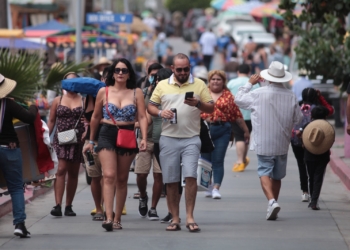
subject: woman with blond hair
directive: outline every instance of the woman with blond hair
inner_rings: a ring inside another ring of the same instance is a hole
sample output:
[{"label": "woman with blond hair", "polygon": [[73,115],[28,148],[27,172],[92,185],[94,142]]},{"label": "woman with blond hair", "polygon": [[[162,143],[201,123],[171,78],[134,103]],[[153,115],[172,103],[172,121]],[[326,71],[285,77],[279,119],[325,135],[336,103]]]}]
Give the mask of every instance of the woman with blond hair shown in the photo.
[{"label": "woman with blond hair", "polygon": [[208,122],[210,130],[211,137],[216,148],[210,153],[203,153],[202,157],[212,163],[213,175],[213,184],[205,196],[215,199],[221,199],[221,195],[219,191],[224,175],[224,160],[229,142],[232,128],[231,125],[234,121],[245,131],[244,135],[247,142],[249,141],[249,131],[244,121],[241,113],[234,101],[234,97],[226,85],[227,81],[225,72],[220,70],[213,70],[209,72],[208,77],[209,82],[208,86],[211,96],[215,103],[214,108],[214,112],[210,114],[202,113],[201,117]]}]

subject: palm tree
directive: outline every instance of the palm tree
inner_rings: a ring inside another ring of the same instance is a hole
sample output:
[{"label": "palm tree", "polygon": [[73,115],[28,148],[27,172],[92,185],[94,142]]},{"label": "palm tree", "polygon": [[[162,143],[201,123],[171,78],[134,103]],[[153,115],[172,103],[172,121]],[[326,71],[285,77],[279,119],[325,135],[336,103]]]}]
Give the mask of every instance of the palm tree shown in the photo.
[{"label": "palm tree", "polygon": [[61,63],[50,69],[48,73],[44,72],[44,67],[43,58],[37,53],[30,54],[26,52],[21,52],[16,54],[12,53],[8,50],[2,50],[0,53],[0,73],[7,78],[14,79],[17,83],[16,89],[9,95],[17,100],[15,101],[24,102],[34,99],[34,94],[40,91],[45,91],[49,89],[54,89],[58,88],[60,82],[65,74],[69,72],[76,72],[78,73],[87,72],[87,67],[90,62],[84,62],[79,64],[71,63]]}]

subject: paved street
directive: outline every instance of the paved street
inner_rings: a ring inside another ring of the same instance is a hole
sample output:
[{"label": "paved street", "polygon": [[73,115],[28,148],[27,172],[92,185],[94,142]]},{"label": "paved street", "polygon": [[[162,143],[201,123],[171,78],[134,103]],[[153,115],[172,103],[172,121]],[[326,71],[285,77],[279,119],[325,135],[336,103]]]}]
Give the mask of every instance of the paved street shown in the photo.
[{"label": "paved street", "polygon": [[[189,233],[185,227],[185,213],[183,199],[181,205],[182,231],[174,232],[165,232],[166,225],[140,218],[138,214],[138,201],[132,198],[132,194],[137,191],[134,173],[130,173],[128,196],[126,203],[128,214],[122,217],[122,221],[124,229],[120,231],[106,232],[101,226],[101,222],[93,222],[89,212],[94,207],[89,186],[85,184],[85,175],[80,176],[78,191],[74,203],[74,209],[77,213],[77,217],[72,217],[53,218],[49,213],[54,204],[54,200],[52,191],[27,205],[27,226],[32,235],[32,239],[21,239],[13,237],[13,231],[11,214],[0,219],[0,249],[99,249],[103,248],[122,249],[202,249],[276,249],[335,249],[340,250],[349,248],[346,242],[350,243],[350,201],[348,193],[333,172],[327,171],[325,184],[321,194],[320,211],[312,211],[307,208],[307,203],[300,202],[300,196],[297,166],[290,150],[287,177],[283,180],[280,200],[281,210],[277,221],[265,221],[267,203],[260,188],[259,181],[255,170],[257,161],[254,153],[250,151],[251,163],[244,173],[231,173],[231,166],[236,158],[233,146],[228,151],[225,163],[225,175],[222,190],[222,200],[215,200],[203,197],[203,193],[199,192],[195,212],[195,219],[203,231],[197,234]],[[161,199],[158,209],[159,216],[166,216],[167,210],[165,199]],[[151,177],[147,188],[151,192]]]}]

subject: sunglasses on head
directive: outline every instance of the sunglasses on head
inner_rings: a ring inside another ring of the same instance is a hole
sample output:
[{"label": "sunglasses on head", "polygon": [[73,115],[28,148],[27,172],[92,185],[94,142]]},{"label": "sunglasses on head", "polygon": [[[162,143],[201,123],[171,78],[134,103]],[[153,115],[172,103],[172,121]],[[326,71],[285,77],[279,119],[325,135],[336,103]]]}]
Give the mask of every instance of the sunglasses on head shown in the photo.
[{"label": "sunglasses on head", "polygon": [[122,74],[128,74],[129,72],[128,68],[115,68],[114,72],[117,74],[121,74],[119,73],[122,72]]},{"label": "sunglasses on head", "polygon": [[190,71],[190,67],[185,67],[183,68],[177,68],[174,70],[178,73],[181,73],[182,71],[186,73]]}]

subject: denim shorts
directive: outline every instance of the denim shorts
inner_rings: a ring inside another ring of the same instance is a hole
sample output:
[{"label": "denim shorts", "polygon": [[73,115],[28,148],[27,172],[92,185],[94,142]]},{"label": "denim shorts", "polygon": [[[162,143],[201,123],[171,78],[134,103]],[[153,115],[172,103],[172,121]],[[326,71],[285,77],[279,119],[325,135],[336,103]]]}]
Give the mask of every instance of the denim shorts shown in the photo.
[{"label": "denim shorts", "polygon": [[265,176],[269,176],[270,178],[275,180],[279,180],[283,179],[286,175],[287,158],[287,154],[284,155],[272,156],[257,155],[258,159],[258,173],[259,177]]},{"label": "denim shorts", "polygon": [[[104,149],[109,150],[115,151],[118,155],[128,155],[137,154],[139,151],[138,147],[133,149],[121,148],[116,146],[116,140],[118,133],[118,129],[115,125],[103,124],[102,125],[99,133],[98,140],[98,145],[95,150],[96,154],[97,153]],[[130,125],[120,126],[119,127],[123,129],[134,130],[134,124]],[[135,137],[135,142],[136,140],[136,135]]]}]

